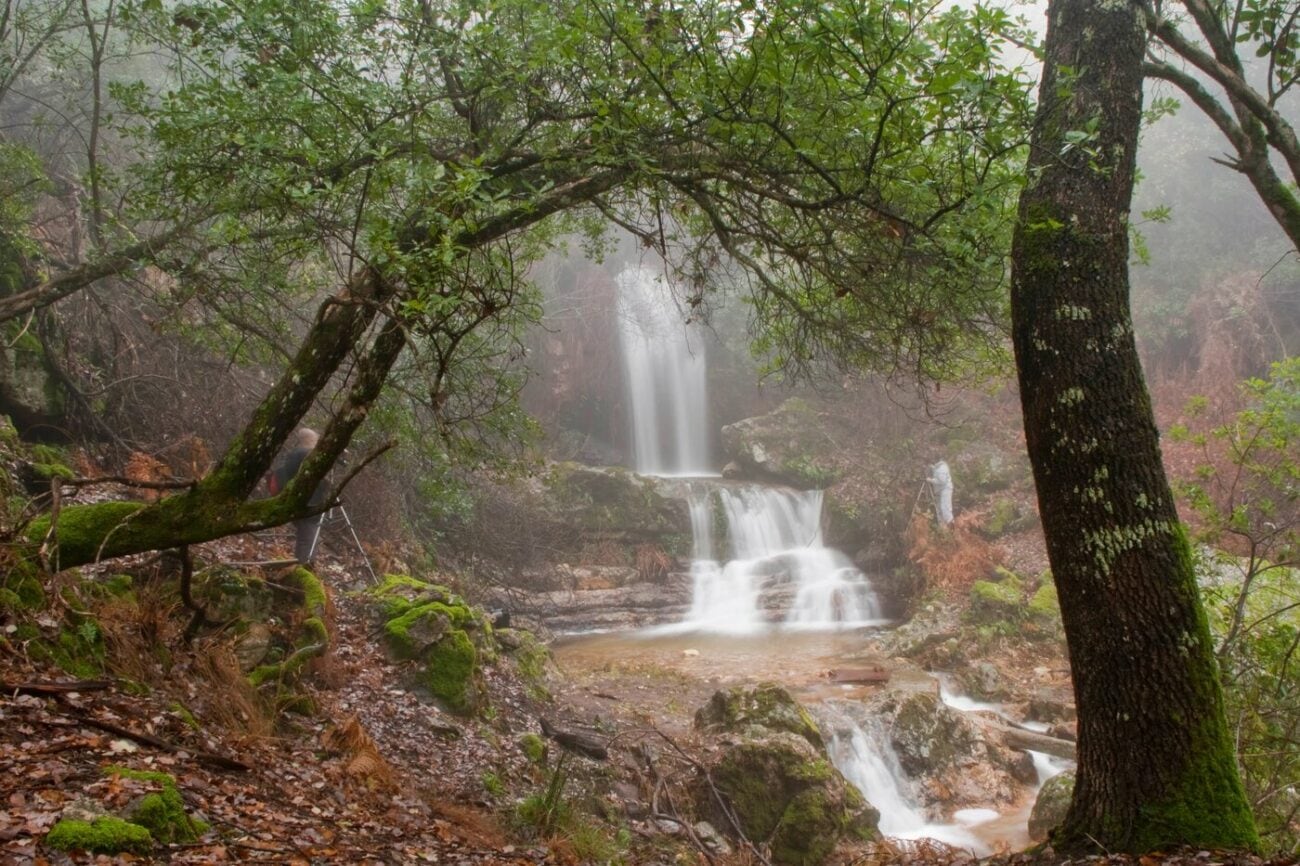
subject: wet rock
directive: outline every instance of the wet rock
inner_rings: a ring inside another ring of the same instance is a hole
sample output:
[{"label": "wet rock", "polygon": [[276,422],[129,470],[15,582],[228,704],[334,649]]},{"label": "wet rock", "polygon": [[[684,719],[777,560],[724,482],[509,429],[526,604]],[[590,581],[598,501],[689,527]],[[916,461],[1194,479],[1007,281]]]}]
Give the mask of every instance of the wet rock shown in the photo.
[{"label": "wet rock", "polygon": [[778,482],[802,489],[818,489],[827,487],[839,477],[840,472],[826,453],[826,442],[819,432],[823,425],[813,407],[802,398],[790,398],[769,414],[742,420],[722,428],[723,445],[728,457],[737,464],[747,477]]},{"label": "wet rock", "polygon": [[724,856],[729,856],[733,850],[724,837],[708,821],[698,821],[693,826],[693,831],[702,844],[712,853]]},{"label": "wet rock", "polygon": [[633,628],[681,619],[691,602],[692,580],[688,574],[673,573],[662,581],[633,583],[613,588],[584,590],[570,589],[534,593],[516,596],[516,612],[526,618],[538,618],[552,631],[559,632],[621,627]]},{"label": "wet rock", "polygon": [[1039,792],[1028,821],[1028,832],[1030,839],[1037,842],[1045,840],[1053,829],[1063,821],[1071,801],[1075,779],[1074,772],[1067,771],[1056,775],[1046,781]]},{"label": "wet rock", "polygon": [[974,725],[959,713],[949,708],[934,694],[914,693],[903,698],[897,706],[891,731],[891,741],[903,768],[911,776],[933,775],[969,757],[985,758],[986,754],[983,741]]},{"label": "wet rock", "polygon": [[788,732],[803,738],[816,749],[824,749],[824,742],[816,723],[804,708],[783,688],[772,683],[762,683],[753,688],[739,687],[715,692],[708,703],[695,712],[695,728],[733,733],[746,733],[756,729]]},{"label": "wet rock", "polygon": [[738,479],[743,477],[744,473],[743,467],[737,462],[733,460],[728,462],[722,469],[721,474],[724,479]]},{"label": "wet rock", "polygon": [[672,555],[689,554],[691,534],[688,506],[684,501],[663,495],[656,479],[640,476],[621,468],[597,468],[568,463],[553,464],[543,481],[543,490],[548,499],[548,514],[573,529],[590,537],[635,541],[654,541],[663,545]]},{"label": "wet rock", "polygon": [[1077,716],[1073,704],[1063,701],[1055,693],[1046,691],[1035,694],[1029,701],[1025,717],[1030,720],[1050,723],[1073,720]]},{"label": "wet rock", "polygon": [[991,701],[1005,700],[1009,696],[1010,692],[998,668],[989,661],[979,661],[963,671],[960,675],[960,680],[967,693],[973,698]]},{"label": "wet rock", "polygon": [[879,815],[829,761],[819,732],[805,710],[782,688],[765,683],[754,689],[738,688],[715,693],[710,702],[696,713],[696,727],[719,735],[707,778],[701,778],[694,791],[698,812],[715,826],[732,826],[717,802],[719,793],[725,799],[747,840],[768,840],[773,862],[790,866],[816,866],[824,861],[842,838],[874,839]]}]

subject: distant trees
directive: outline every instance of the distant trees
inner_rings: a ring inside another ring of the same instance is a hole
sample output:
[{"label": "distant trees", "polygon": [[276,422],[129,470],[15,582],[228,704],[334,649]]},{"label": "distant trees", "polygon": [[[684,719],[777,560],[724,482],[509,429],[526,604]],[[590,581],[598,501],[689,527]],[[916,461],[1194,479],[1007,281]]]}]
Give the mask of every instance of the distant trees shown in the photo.
[{"label": "distant trees", "polygon": [[[196,541],[292,519],[367,417],[388,382],[399,381],[427,418],[447,422],[509,405],[501,371],[517,352],[517,331],[536,309],[526,271],[563,233],[617,223],[671,258],[689,292],[702,293],[739,262],[768,323],[767,346],[779,360],[802,365],[826,345],[863,366],[910,369],[928,378],[997,354],[1004,310],[1002,257],[1026,111],[1026,82],[1002,66],[993,46],[1016,25],[1004,14],[987,10],[932,12],[903,3],[659,4],[468,0],[287,4],[272,0],[164,5],[145,1],[122,7],[135,39],[175,48],[176,64],[163,85],[115,84],[111,92],[138,138],[140,162],[129,172],[133,198],[166,233],[175,294],[229,311],[246,298],[312,295],[322,301],[275,385],[206,478],[155,505],[69,507],[31,531],[64,566],[138,550]],[[248,499],[288,432],[322,399],[332,406],[322,441],[289,488],[273,500]],[[284,332],[269,320],[240,329],[240,338],[271,341]]]},{"label": "distant trees", "polygon": [[1146,35],[1138,4],[1088,0],[1055,0],[1050,5],[1044,70],[1028,171],[1012,253],[1012,323],[1026,438],[1069,649],[1079,720],[1078,775],[1070,810],[1052,840],[1062,850],[1146,851],[1168,846],[1252,848],[1259,843],[1234,760],[1213,648],[1195,578],[1192,554],[1163,469],[1155,424],[1134,341],[1128,294],[1128,222],[1142,105],[1142,72]]}]

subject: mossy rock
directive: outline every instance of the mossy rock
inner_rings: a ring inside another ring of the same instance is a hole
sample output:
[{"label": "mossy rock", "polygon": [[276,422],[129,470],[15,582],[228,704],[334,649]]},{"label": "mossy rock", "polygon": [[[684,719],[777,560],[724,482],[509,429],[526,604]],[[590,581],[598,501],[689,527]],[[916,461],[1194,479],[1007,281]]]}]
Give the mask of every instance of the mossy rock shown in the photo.
[{"label": "mossy rock", "polygon": [[1008,571],[999,581],[980,580],[973,582],[970,593],[970,605],[967,616],[968,621],[976,625],[1000,622],[1016,622],[1025,615],[1024,589],[1021,579]]},{"label": "mossy rock", "polygon": [[[256,688],[270,682],[292,685],[310,660],[324,654],[330,645],[330,636],[326,620],[328,612],[328,598],[323,582],[309,569],[299,565],[289,573],[284,582],[297,590],[288,596],[297,601],[299,608],[290,616],[290,621],[296,623],[297,632],[274,643],[261,644],[260,623],[248,622],[237,651],[243,653],[240,664],[257,663],[252,657],[260,653],[262,660],[273,657],[273,662],[255,666],[248,674],[249,682]],[[281,709],[293,706],[309,706],[311,702],[305,695],[282,692],[279,697]]]},{"label": "mossy rock", "polygon": [[507,657],[513,659],[517,671],[523,681],[530,696],[537,700],[550,700],[551,696],[546,686],[546,669],[551,657],[550,650],[529,631],[517,629],[495,629],[494,635],[499,645],[503,647]]},{"label": "mossy rock", "polygon": [[263,580],[228,567],[219,567],[204,574],[201,580],[196,582],[195,599],[205,607],[208,619],[218,622],[247,621],[264,621],[271,617],[275,604],[273,589]]},{"label": "mossy rock", "polygon": [[1053,829],[1063,823],[1072,798],[1076,775],[1071,771],[1066,771],[1049,778],[1040,789],[1028,820],[1028,835],[1032,841],[1039,842],[1046,840]]},{"label": "mossy rock", "polygon": [[26,560],[19,559],[0,572],[0,610],[15,613],[38,610],[44,607],[46,599],[41,573],[38,568]]},{"label": "mossy rock", "polygon": [[959,713],[946,706],[937,695],[927,692],[914,692],[902,696],[897,705],[890,731],[890,738],[902,768],[913,778],[933,775],[944,769],[958,765],[968,758],[982,756],[984,745],[975,727]]},{"label": "mossy rock", "polygon": [[694,722],[696,728],[720,730],[742,733],[756,728],[771,731],[785,731],[803,738],[816,749],[824,749],[824,741],[816,724],[810,715],[784,688],[772,683],[761,683],[754,687],[737,687],[715,692],[707,704],[696,712]]},{"label": "mossy rock", "polygon": [[51,848],[66,851],[87,851],[98,854],[113,855],[127,853],[146,855],[153,849],[154,841],[150,831],[144,827],[116,817],[106,816],[96,819],[92,822],[76,819],[62,819],[54,825],[44,839],[44,844]]},{"label": "mossy rock", "polygon": [[145,828],[156,841],[168,844],[188,844],[197,841],[208,829],[206,822],[191,817],[187,812],[173,776],[162,772],[138,771],[116,766],[106,767],[104,773],[158,785],[161,790],[147,794],[140,798],[127,810],[126,817],[130,822]]},{"label": "mossy rock", "polygon": [[687,502],[663,494],[656,479],[644,477],[620,468],[595,468],[572,463],[558,463],[552,465],[543,480],[544,487],[553,503],[553,515],[581,533],[600,535],[616,534],[620,537],[659,543],[676,556],[689,552],[689,544],[683,549],[680,542],[692,536]]},{"label": "mossy rock", "polygon": [[[823,863],[842,837],[871,838],[875,834],[878,815],[831,764],[822,750],[814,747],[807,739],[784,730],[725,746],[710,773],[713,787],[725,798],[747,839],[770,841],[774,863],[809,866]],[[719,812],[711,786],[704,784],[696,792],[697,807],[722,827],[729,824]]]},{"label": "mossy rock", "polygon": [[1049,575],[1047,581],[1041,584],[1030,599],[1027,606],[1027,614],[1032,625],[1038,630],[1051,634],[1057,634],[1062,628],[1060,608],[1056,588]]},{"label": "mossy rock", "polygon": [[403,576],[390,576],[373,593],[386,620],[383,629],[385,643],[396,658],[421,662],[418,681],[455,713],[470,714],[482,707],[485,697],[479,670],[480,660],[495,657],[496,646],[491,627],[483,613],[467,604],[444,587]]}]

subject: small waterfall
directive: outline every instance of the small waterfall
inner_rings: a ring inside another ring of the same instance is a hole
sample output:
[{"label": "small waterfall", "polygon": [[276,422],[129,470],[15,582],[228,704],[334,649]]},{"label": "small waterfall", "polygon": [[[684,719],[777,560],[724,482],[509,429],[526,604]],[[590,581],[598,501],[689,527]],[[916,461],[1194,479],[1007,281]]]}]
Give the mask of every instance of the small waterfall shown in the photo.
[{"label": "small waterfall", "polygon": [[953,824],[932,823],[915,800],[911,782],[903,771],[891,743],[884,731],[841,720],[836,726],[828,748],[832,762],[880,814],[879,829],[884,836],[911,840],[929,838],[972,852],[977,856],[987,856],[992,849],[971,832],[969,828],[1000,817],[996,811],[983,809],[960,810],[953,815]]},{"label": "small waterfall", "polygon": [[699,335],[685,323],[662,276],[647,267],[628,268],[617,276],[619,330],[631,416],[635,471],[642,474],[666,476],[716,476],[711,454],[705,356]]},{"label": "small waterfall", "polygon": [[[843,553],[824,546],[820,525],[823,493],[753,485],[739,486],[694,482],[689,497],[695,540],[692,573],[694,581],[693,605],[683,626],[695,629],[744,633],[760,630],[774,619],[792,627],[817,628],[860,626],[880,623],[880,605],[868,581]],[[715,501],[726,523],[729,558],[721,562],[713,538]]]}]

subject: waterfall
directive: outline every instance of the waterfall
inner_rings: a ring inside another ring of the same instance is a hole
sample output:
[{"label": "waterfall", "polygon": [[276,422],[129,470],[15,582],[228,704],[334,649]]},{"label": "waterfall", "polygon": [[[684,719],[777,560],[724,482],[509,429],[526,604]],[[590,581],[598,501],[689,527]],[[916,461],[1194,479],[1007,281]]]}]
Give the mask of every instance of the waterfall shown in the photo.
[{"label": "waterfall", "polygon": [[630,407],[635,470],[640,474],[667,476],[701,476],[716,475],[711,456],[705,357],[699,334],[685,324],[662,276],[645,266],[626,269],[617,278],[619,331]]},{"label": "waterfall", "polygon": [[854,785],[880,814],[879,829],[883,836],[912,840],[926,838],[971,851],[977,856],[987,856],[992,850],[972,832],[970,828],[1000,817],[996,811],[983,809],[965,809],[953,813],[953,824],[932,823],[915,800],[911,782],[903,771],[888,736],[878,726],[864,727],[858,724],[840,722],[830,740],[828,751],[832,761],[850,783]]},{"label": "waterfall", "polygon": [[[880,607],[868,581],[843,553],[824,546],[821,531],[822,492],[693,480],[687,488],[694,542],[692,607],[682,628],[735,632],[755,632],[774,619],[792,627],[821,628],[880,623]],[[635,469],[641,474],[698,478],[717,477],[710,451],[711,432],[707,398],[707,365],[698,332],[684,324],[662,275],[646,267],[632,267],[617,276],[619,328],[629,402]],[[724,524],[729,550],[725,556],[717,549],[716,533]]]},{"label": "waterfall", "polygon": [[[823,545],[821,529],[822,492],[753,485],[734,485],[712,482],[693,482],[689,499],[695,540],[692,574],[694,585],[693,603],[682,626],[687,628],[742,633],[760,630],[773,620],[801,628],[849,627],[880,623],[880,606],[868,580],[843,553]],[[721,561],[713,539],[715,501],[725,521],[729,557]]]}]

